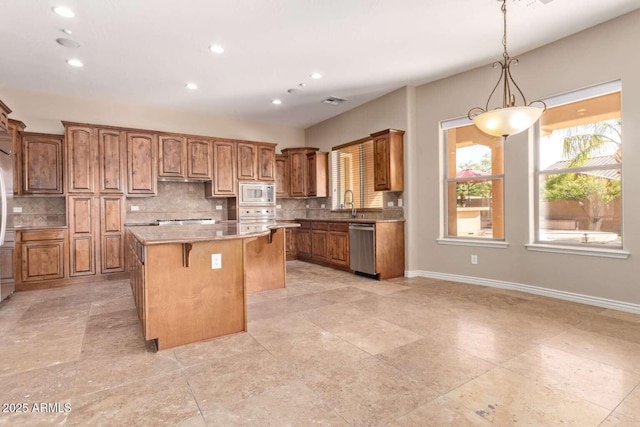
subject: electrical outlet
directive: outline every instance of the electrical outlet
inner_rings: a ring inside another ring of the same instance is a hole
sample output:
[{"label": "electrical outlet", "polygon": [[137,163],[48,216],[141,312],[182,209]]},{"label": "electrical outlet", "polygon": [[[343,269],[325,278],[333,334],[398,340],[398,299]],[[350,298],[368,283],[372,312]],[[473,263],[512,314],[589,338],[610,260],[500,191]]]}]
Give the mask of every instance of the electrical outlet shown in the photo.
[{"label": "electrical outlet", "polygon": [[403,199],[398,199],[398,207],[402,207],[403,205]]},{"label": "electrical outlet", "polygon": [[476,255],[471,255],[471,264],[475,265],[478,264],[478,256]]},{"label": "electrical outlet", "polygon": [[13,209],[13,213],[22,213],[22,207],[14,206]]},{"label": "electrical outlet", "polygon": [[325,204],[321,204],[321,208],[324,209],[325,208]]},{"label": "electrical outlet", "polygon": [[311,205],[307,204],[305,206],[306,208],[310,208],[308,207]]},{"label": "electrical outlet", "polygon": [[221,269],[221,254],[211,254],[211,269]]},{"label": "electrical outlet", "polygon": [[277,204],[276,207],[276,209],[280,209],[283,207],[279,204]]},{"label": "electrical outlet", "polygon": [[136,206],[132,205],[131,207],[131,211],[139,211],[139,206]]},{"label": "electrical outlet", "polygon": [[221,230],[216,230],[216,236],[220,237],[223,236],[223,231]]},{"label": "electrical outlet", "polygon": [[221,205],[216,205],[215,209],[218,210],[222,210],[223,208],[223,206]]},{"label": "electrical outlet", "polygon": [[388,201],[387,204],[388,207],[392,207],[394,206],[394,202],[392,201]]}]

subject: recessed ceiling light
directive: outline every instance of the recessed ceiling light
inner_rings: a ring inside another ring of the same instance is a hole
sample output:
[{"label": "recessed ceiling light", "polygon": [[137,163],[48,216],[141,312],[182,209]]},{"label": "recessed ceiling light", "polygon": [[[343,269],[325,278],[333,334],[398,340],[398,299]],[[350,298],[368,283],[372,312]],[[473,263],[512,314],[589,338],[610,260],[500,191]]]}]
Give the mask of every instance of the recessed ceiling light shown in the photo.
[{"label": "recessed ceiling light", "polygon": [[74,59],[69,59],[66,61],[70,66],[77,67],[83,67],[83,63],[78,59],[72,58]]},{"label": "recessed ceiling light", "polygon": [[224,52],[224,48],[222,46],[218,45],[210,45],[209,48],[209,50],[215,53],[217,53],[219,54]]},{"label": "recessed ceiling light", "polygon": [[74,48],[78,48],[81,46],[75,41],[70,39],[64,38],[59,38],[55,41],[59,44],[65,47]]},{"label": "recessed ceiling light", "polygon": [[190,82],[185,85],[186,88],[192,90],[198,89],[198,88],[197,84]]},{"label": "recessed ceiling light", "polygon": [[60,31],[68,35],[71,35],[72,34],[72,30],[66,29],[61,29]]},{"label": "recessed ceiling light", "polygon": [[313,79],[320,79],[322,78],[322,74],[318,73],[313,73],[309,76]]},{"label": "recessed ceiling light", "polygon": [[283,102],[279,99],[274,99],[273,101],[272,99],[272,104],[277,105],[281,105],[282,103]]},{"label": "recessed ceiling light", "polygon": [[57,6],[53,8],[53,10],[57,15],[68,18],[72,18],[75,17],[75,13],[69,8],[64,6]]}]

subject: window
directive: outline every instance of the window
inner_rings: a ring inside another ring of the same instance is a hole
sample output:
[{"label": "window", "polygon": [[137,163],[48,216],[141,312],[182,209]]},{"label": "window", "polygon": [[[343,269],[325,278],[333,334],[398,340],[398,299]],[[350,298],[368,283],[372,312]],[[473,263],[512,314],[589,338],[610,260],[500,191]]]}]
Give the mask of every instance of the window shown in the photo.
[{"label": "window", "polygon": [[[382,192],[374,192],[374,172],[373,139],[365,139],[333,148],[331,155],[331,161],[332,209],[350,209],[352,200],[356,209],[370,208],[382,209]],[[347,193],[350,189],[352,195]]]},{"label": "window", "polygon": [[622,248],[622,205],[621,201],[622,141],[621,100],[620,83],[615,82],[575,92],[549,100],[548,108],[541,118],[536,140],[537,163],[535,172],[536,216],[536,243]]},{"label": "window", "polygon": [[464,125],[460,125],[457,121],[443,123],[445,148],[445,206],[445,236],[455,238],[470,238],[504,240],[504,202],[503,138],[488,136],[464,119]]}]

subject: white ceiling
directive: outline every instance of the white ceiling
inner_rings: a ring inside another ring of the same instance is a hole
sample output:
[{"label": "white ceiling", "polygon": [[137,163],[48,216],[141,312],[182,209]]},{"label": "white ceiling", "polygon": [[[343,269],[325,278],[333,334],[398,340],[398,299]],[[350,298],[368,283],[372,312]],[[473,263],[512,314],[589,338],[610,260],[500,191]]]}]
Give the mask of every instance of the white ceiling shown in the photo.
[{"label": "white ceiling", "polygon": [[[501,57],[502,18],[497,0],[89,0],[0,0],[0,39],[4,48],[0,68],[0,86],[167,108],[300,127],[310,126],[407,84],[421,84],[495,61]],[[544,6],[542,0],[509,0],[509,52],[514,56],[639,8],[640,0],[554,0]],[[75,10],[76,18],[63,18],[53,13],[52,6],[65,5]],[[66,36],[81,44],[77,49],[62,47],[54,40]],[[331,95],[348,100],[337,107],[320,102]],[[71,68],[65,61],[74,56],[84,61],[84,68]],[[216,56],[207,47],[216,42],[225,47],[225,53]],[[200,85],[197,91],[186,90],[185,83],[192,81]],[[286,92],[300,83],[307,84],[295,95]],[[320,81],[309,78],[312,71],[324,74]],[[271,105],[273,98],[282,98],[283,105]],[[61,32],[62,27],[74,31],[70,37]]]}]

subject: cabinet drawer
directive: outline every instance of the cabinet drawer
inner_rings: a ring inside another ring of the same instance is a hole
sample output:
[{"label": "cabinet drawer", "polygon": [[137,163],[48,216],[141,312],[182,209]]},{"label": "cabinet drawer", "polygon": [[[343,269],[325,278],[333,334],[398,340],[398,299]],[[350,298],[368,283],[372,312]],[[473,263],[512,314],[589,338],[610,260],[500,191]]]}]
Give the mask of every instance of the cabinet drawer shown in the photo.
[{"label": "cabinet drawer", "polygon": [[326,222],[313,222],[311,228],[315,230],[328,230],[328,223]]},{"label": "cabinet drawer", "polygon": [[21,241],[25,242],[30,241],[57,240],[63,240],[65,236],[65,229],[52,229],[50,230],[37,230],[21,231]]},{"label": "cabinet drawer", "polygon": [[348,232],[349,228],[349,223],[341,222],[333,222],[328,224],[328,227],[329,231],[333,231]]}]

